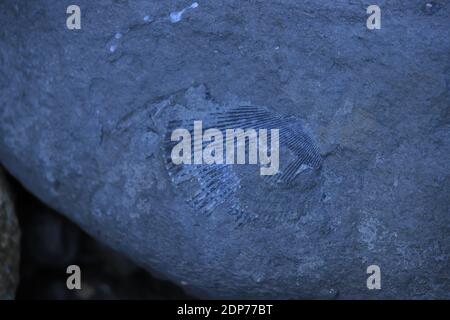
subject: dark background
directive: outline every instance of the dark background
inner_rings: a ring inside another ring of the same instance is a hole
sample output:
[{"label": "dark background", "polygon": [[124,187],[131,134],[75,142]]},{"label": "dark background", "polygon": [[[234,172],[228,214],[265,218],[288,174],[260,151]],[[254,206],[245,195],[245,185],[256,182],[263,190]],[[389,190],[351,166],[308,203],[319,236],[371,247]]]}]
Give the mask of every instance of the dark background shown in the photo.
[{"label": "dark background", "polygon": [[[192,299],[181,288],[167,281],[157,279],[124,256],[89,236],[73,223],[41,202],[28,192],[12,177],[8,176],[9,181],[16,196],[16,207],[22,234],[21,247],[20,282],[17,290],[16,299],[22,300],[45,299],[68,299],[72,300],[95,299]],[[68,290],[66,286],[66,268],[73,264],[80,266],[82,290]]]}]

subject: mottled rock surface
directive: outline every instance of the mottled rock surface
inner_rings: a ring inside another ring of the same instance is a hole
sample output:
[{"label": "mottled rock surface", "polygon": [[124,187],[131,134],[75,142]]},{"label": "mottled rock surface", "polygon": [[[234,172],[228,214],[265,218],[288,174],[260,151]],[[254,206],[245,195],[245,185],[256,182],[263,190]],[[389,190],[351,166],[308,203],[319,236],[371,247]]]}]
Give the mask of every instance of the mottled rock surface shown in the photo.
[{"label": "mottled rock surface", "polygon": [[0,300],[9,299],[14,299],[15,295],[15,291],[19,280],[20,237],[20,233],[15,211],[12,196],[1,167],[0,168]]},{"label": "mottled rock surface", "polygon": [[[170,14],[192,5],[185,1],[77,1],[82,11],[82,30],[66,30],[66,1],[35,0],[26,2],[8,0],[0,2],[0,162],[39,198],[82,226],[85,230],[144,265],[201,296],[267,298],[450,298],[450,215],[450,31],[449,27],[450,7],[447,1],[377,1],[382,11],[382,29],[370,31],[366,28],[366,5],[360,2],[279,0],[275,1],[198,1],[198,7],[186,10],[182,16]],[[242,190],[207,214],[188,203],[200,187],[194,171],[193,185],[174,183],[165,164],[167,153],[163,146],[169,120],[188,120],[193,114],[211,117],[210,110],[221,112],[243,104],[261,106],[277,115],[294,117],[319,150],[323,161],[319,169],[302,171],[291,185],[280,188],[266,184],[252,169],[235,166],[230,171]],[[382,270],[382,290],[366,289],[366,267],[377,263]],[[234,207],[242,208],[236,216]]]}]

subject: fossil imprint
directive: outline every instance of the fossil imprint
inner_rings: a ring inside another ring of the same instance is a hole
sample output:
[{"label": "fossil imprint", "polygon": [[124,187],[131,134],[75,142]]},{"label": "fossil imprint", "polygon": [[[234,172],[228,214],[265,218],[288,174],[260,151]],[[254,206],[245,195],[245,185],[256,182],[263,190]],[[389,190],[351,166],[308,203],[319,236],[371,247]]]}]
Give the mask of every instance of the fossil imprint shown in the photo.
[{"label": "fossil imprint", "polygon": [[[205,130],[211,128],[222,130],[233,129],[253,130],[267,129],[269,142],[272,129],[279,129],[279,146],[281,154],[280,169],[277,174],[260,177],[264,183],[276,189],[283,188],[288,188],[295,183],[301,173],[306,170],[319,170],[323,162],[318,149],[310,138],[304,131],[299,121],[293,117],[280,116],[261,107],[253,106],[239,106],[223,112],[215,112],[210,114],[212,120],[206,122]],[[197,183],[196,191],[187,197],[187,201],[192,208],[207,215],[211,214],[219,205],[226,204],[233,214],[241,215],[245,213],[236,195],[243,189],[242,175],[253,169],[251,165],[246,165],[246,169],[240,170],[233,165],[224,163],[207,165],[197,164],[174,164],[171,157],[171,151],[176,143],[171,138],[171,132],[181,127],[185,128],[192,134],[194,130],[193,124],[196,119],[188,120],[173,120],[169,122],[169,127],[164,140],[165,166],[174,185],[178,187],[193,181]],[[249,148],[245,148],[245,157],[249,158]],[[207,143],[203,140],[203,148]],[[194,151],[194,141],[191,147]]]}]

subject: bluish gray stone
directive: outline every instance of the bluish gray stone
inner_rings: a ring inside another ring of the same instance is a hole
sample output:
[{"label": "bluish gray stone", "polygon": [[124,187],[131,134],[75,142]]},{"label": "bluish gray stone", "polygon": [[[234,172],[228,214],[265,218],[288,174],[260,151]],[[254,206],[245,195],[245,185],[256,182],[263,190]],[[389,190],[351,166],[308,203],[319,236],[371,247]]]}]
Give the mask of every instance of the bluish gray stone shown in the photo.
[{"label": "bluish gray stone", "polygon": [[[381,30],[367,30],[365,3],[338,1],[198,1],[197,8],[186,1],[76,1],[82,11],[82,30],[66,29],[66,2],[45,0],[25,1],[4,0],[0,5],[0,162],[39,198],[74,221],[95,237],[124,252],[145,267],[184,286],[188,291],[203,297],[250,298],[450,298],[449,262],[450,254],[450,53],[449,6],[445,1],[377,1],[382,11]],[[212,212],[201,210],[191,201],[201,189],[200,168],[191,169],[188,184],[178,183],[165,165],[168,154],[164,143],[171,120],[187,121],[198,115],[212,121],[215,112],[221,114],[243,105],[257,106],[276,116],[292,120],[299,132],[305,134],[320,154],[321,166],[296,173],[293,183],[273,186],[258,174],[259,168],[232,166],[224,182],[236,181],[239,190],[221,202],[219,194],[207,195],[215,205]],[[366,289],[366,267],[379,264],[382,274],[382,290]]]}]

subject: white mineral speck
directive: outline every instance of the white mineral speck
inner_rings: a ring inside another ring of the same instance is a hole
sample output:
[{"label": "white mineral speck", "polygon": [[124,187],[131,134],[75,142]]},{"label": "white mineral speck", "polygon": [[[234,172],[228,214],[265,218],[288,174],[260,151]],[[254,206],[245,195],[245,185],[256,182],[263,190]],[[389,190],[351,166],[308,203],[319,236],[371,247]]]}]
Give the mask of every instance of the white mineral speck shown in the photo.
[{"label": "white mineral speck", "polygon": [[186,10],[190,9],[194,9],[198,7],[200,5],[196,2],[194,2],[188,7],[180,11],[170,13],[170,20],[172,23],[176,23],[180,21],[181,21],[182,17]]},{"label": "white mineral speck", "polygon": [[115,52],[117,48],[117,46],[118,45],[115,44],[111,45],[109,49],[111,53]]},{"label": "white mineral speck", "polygon": [[120,39],[122,36],[122,34],[120,33],[116,33],[115,36],[116,39]]},{"label": "white mineral speck", "polygon": [[176,23],[180,21],[183,13],[184,13],[184,10],[177,12],[172,12],[170,15],[170,20],[172,23]]}]

